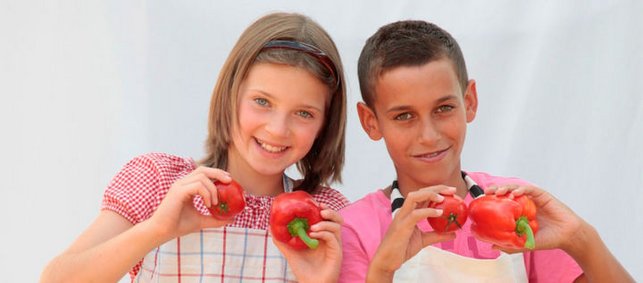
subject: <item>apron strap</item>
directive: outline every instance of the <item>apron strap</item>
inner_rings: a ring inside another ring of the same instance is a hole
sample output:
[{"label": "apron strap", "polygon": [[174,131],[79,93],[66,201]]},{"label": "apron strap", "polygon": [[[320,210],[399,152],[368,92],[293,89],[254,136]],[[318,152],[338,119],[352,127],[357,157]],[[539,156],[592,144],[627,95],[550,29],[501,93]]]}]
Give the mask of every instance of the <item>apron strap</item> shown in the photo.
[{"label": "apron strap", "polygon": [[[398,210],[404,203],[404,198],[401,193],[398,185],[397,180],[394,180],[391,186],[392,190],[391,191],[391,205],[392,217],[396,217],[395,216]],[[476,182],[463,171],[461,171],[461,175],[465,182],[469,192],[474,199],[484,194],[484,190],[479,186],[478,186]]]}]

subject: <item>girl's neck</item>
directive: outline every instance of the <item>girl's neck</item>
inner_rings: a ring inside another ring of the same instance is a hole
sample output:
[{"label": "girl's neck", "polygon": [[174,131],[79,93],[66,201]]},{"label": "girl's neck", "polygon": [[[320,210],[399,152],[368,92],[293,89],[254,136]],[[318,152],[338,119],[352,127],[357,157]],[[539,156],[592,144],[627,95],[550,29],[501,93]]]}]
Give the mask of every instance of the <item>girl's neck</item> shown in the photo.
[{"label": "girl's neck", "polygon": [[258,196],[275,196],[284,191],[283,182],[283,174],[268,175],[262,174],[254,170],[250,165],[235,158],[231,158],[229,157],[227,170],[235,181],[241,185],[248,194]]}]

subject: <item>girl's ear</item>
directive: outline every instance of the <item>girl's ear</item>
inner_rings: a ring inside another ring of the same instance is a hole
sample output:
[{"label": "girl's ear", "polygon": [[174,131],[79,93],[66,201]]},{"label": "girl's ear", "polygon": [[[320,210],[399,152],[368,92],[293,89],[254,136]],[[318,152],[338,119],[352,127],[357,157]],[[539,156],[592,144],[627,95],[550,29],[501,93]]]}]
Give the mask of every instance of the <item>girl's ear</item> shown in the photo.
[{"label": "girl's ear", "polygon": [[373,110],[364,103],[362,102],[357,102],[357,110],[361,125],[364,130],[372,140],[376,141],[381,139],[382,135],[378,127],[377,118]]},{"label": "girl's ear", "polygon": [[466,112],[466,119],[467,123],[472,122],[475,118],[477,111],[478,104],[476,84],[475,80],[469,80],[464,96],[464,100]]}]

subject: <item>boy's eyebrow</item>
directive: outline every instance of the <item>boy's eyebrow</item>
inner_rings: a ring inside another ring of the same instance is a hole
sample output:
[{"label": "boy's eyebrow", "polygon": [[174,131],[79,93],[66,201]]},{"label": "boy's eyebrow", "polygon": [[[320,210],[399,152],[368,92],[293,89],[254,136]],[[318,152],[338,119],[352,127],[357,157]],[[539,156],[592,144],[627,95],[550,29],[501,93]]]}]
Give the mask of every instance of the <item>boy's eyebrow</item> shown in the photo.
[{"label": "boy's eyebrow", "polygon": [[[389,108],[386,112],[391,113],[389,112],[394,112],[405,111],[410,109],[413,108],[411,105],[398,105],[391,108]],[[447,95],[436,100],[435,103],[435,104],[439,104],[449,100],[455,99],[459,96],[455,95]]]}]

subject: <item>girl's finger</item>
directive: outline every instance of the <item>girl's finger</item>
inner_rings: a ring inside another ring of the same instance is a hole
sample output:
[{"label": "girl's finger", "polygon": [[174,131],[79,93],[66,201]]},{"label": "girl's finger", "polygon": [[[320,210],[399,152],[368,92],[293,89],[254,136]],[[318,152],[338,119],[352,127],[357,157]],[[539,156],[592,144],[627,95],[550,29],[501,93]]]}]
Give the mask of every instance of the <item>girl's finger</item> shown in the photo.
[{"label": "girl's finger", "polygon": [[330,221],[340,224],[344,223],[343,222],[343,218],[338,212],[331,209],[325,209],[321,211],[321,217],[326,220]]},{"label": "girl's finger", "polygon": [[187,193],[189,197],[193,197],[197,195],[201,196],[203,200],[206,207],[211,207],[213,203],[212,204],[211,198],[212,200],[212,195],[208,189],[200,182],[194,182],[192,183],[186,184],[181,187],[183,192],[183,193]]},{"label": "girl's finger", "polygon": [[341,225],[338,223],[327,221],[323,221],[315,224],[310,227],[310,230],[316,232],[324,231],[328,231],[337,234],[339,234],[341,229]]},{"label": "girl's finger", "polygon": [[194,170],[191,174],[196,174],[200,173],[203,174],[210,179],[218,180],[224,183],[228,183],[232,181],[232,179],[229,173],[221,169],[202,166],[199,166],[198,168]]},{"label": "girl's finger", "polygon": [[339,249],[340,245],[340,239],[334,234],[330,232],[326,231],[320,231],[318,232],[312,232],[309,234],[311,238],[317,239],[322,241],[331,248]]}]

